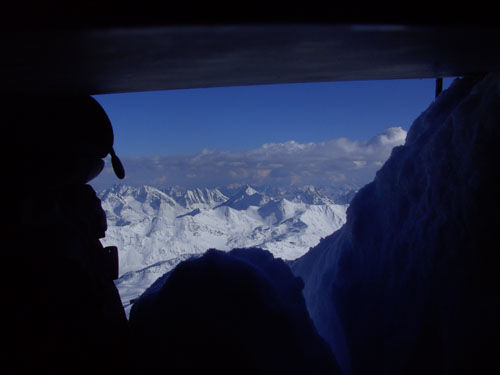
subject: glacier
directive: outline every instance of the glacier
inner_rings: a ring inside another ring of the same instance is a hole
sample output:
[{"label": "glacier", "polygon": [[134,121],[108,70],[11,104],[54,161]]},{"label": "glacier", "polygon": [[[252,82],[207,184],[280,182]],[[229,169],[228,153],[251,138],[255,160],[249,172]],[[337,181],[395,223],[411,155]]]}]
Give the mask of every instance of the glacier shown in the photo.
[{"label": "glacier", "polygon": [[390,157],[376,175],[375,179],[356,194],[347,211],[347,221],[342,228],[326,238],[291,265],[294,273],[302,278],[305,284],[303,292],[310,315],[318,331],[329,344],[345,374],[447,374],[500,373],[499,338],[500,288],[498,239],[500,170],[498,166],[500,137],[500,74],[490,74],[485,77],[469,77],[456,79],[449,89],[441,93],[430,107],[415,120],[409,131],[404,145],[394,148]]}]

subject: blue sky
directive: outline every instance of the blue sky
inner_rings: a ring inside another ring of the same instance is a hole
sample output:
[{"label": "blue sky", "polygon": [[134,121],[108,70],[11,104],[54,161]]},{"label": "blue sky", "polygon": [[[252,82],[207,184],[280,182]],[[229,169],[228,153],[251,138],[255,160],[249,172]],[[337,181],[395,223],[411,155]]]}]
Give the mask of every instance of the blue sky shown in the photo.
[{"label": "blue sky", "polygon": [[[413,120],[434,100],[435,81],[431,79],[413,80],[363,81],[250,86],[145,92],[119,94],[99,95],[95,97],[105,109],[113,124],[115,136],[115,149],[120,156],[161,156],[196,153],[204,149],[247,151],[268,143],[286,142],[292,140],[303,143],[324,141],[342,137],[354,140],[364,141],[392,126],[400,126],[407,131]],[[446,79],[445,86],[452,80]]]},{"label": "blue sky", "polygon": [[[147,92],[95,96],[110,117],[114,128],[116,152],[123,161],[127,175],[123,183],[134,185],[146,184],[155,186],[178,185],[189,187],[212,187],[232,184],[299,185],[332,185],[353,184],[361,186],[373,179],[375,173],[389,156],[393,147],[404,143],[406,132],[412,123],[434,101],[435,81],[431,79],[414,80],[366,81],[273,85]],[[118,182],[107,163],[106,170],[92,183],[98,190]],[[448,87],[452,80],[446,79],[444,86]]]}]

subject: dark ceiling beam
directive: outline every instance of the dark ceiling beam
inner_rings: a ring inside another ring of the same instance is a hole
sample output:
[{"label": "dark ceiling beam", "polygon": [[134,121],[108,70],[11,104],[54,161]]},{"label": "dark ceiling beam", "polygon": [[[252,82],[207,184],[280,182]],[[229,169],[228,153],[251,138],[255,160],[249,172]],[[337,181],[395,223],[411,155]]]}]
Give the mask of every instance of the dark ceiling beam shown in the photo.
[{"label": "dark ceiling beam", "polygon": [[90,94],[224,86],[329,81],[443,77],[500,70],[500,54],[497,45],[500,35],[499,30],[479,27],[462,27],[362,25],[264,25],[250,26],[233,26],[174,26],[139,28],[120,28],[64,31],[4,32],[1,40],[4,57],[1,61],[1,87],[4,92],[73,92]]},{"label": "dark ceiling beam", "polygon": [[0,90],[5,93],[20,92],[70,92],[91,94],[223,86],[375,79],[426,78],[480,73],[500,70],[500,53],[497,47],[500,34],[495,12],[476,3],[466,8],[455,7],[453,17],[437,4],[430,6],[420,2],[411,8],[407,2],[398,6],[377,2],[367,6],[356,3],[351,5],[329,2],[325,5],[308,3],[306,7],[283,5],[279,7],[262,2],[246,2],[243,8],[215,6],[213,2],[173,4],[169,1],[159,6],[147,0],[131,2],[121,1],[100,1],[70,2],[49,0],[44,2],[18,0],[0,12],[0,42],[3,50],[0,65]]},{"label": "dark ceiling beam", "polygon": [[143,27],[183,25],[272,24],[395,24],[418,25],[498,25],[498,20],[493,3],[479,0],[464,6],[457,3],[452,6],[448,3],[444,4],[438,1],[396,2],[379,0],[370,2],[348,1],[318,1],[296,2],[270,1],[226,2],[210,1],[190,2],[186,1],[118,0],[90,0],[82,1],[44,0],[17,0],[4,3],[0,13],[0,28],[5,30],[22,29],[82,29],[110,27]]}]

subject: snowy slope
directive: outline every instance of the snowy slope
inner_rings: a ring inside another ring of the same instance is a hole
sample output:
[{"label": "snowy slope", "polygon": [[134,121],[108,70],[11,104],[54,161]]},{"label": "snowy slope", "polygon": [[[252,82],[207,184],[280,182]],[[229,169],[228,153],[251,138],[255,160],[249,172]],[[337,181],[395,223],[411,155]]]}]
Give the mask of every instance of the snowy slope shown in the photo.
[{"label": "snowy slope", "polygon": [[101,193],[102,206],[106,213],[108,221],[108,228],[103,244],[108,245],[115,245],[119,247],[120,267],[121,273],[140,269],[164,260],[172,259],[184,254],[201,253],[210,248],[226,250],[236,247],[258,246],[271,251],[276,256],[286,259],[293,259],[302,255],[322,237],[329,235],[341,226],[345,220],[346,205],[338,205],[310,188],[306,197],[309,203],[304,203],[297,199],[293,202],[283,198],[275,198],[259,192],[248,186],[244,186],[231,197],[227,198],[217,189],[187,190],[181,195],[178,190],[174,197],[159,189],[148,186],[138,188],[126,186],[116,186]]},{"label": "snowy slope", "polygon": [[194,189],[186,189],[185,187],[169,187],[161,190],[176,201],[180,205],[184,208],[189,210],[204,209],[209,209],[228,200],[228,198],[221,192],[217,189],[198,188]]},{"label": "snowy slope", "polygon": [[127,272],[114,282],[119,292],[127,317],[128,317],[134,300],[141,296],[145,290],[149,288],[156,280],[170,271],[181,262],[187,259],[198,256],[198,254],[183,254],[176,258],[158,262],[139,270]]},{"label": "snowy slope", "polygon": [[294,259],[302,255],[322,238],[340,228],[345,221],[346,205],[338,205],[311,186],[272,196],[268,193],[259,192],[247,184],[233,191],[233,196],[228,198],[217,189],[199,189],[191,190],[178,187],[161,189],[149,186],[136,187],[117,186],[99,193],[108,221],[108,228],[102,244],[118,246],[120,274],[128,280],[120,279],[116,282],[124,302],[136,297],[158,277],[176,264],[188,254],[200,254],[211,248],[223,250],[254,246],[269,250],[277,257],[285,259]]},{"label": "snowy slope", "polygon": [[373,181],[358,192],[348,209],[346,224],[292,264],[292,268],[305,282],[304,294],[309,311],[319,332],[329,343],[345,374],[439,374],[500,373],[500,362],[498,353],[500,301],[499,292],[498,212],[500,205],[497,183],[500,179],[498,164],[500,137],[500,74],[488,76],[476,85],[477,79],[470,78],[458,80],[433,103],[412,125],[404,146],[396,147]]}]

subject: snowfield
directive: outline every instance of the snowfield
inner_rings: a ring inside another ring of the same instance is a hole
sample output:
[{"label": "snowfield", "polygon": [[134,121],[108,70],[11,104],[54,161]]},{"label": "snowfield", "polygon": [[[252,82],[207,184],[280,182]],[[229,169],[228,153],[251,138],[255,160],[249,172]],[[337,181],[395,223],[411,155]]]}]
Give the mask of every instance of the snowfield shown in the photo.
[{"label": "snowfield", "polygon": [[186,258],[188,254],[201,254],[211,248],[228,251],[234,248],[258,247],[270,251],[275,257],[287,260],[295,259],[303,255],[323,238],[340,228],[345,223],[348,204],[337,204],[330,198],[311,186],[289,191],[267,189],[261,192],[247,185],[226,192],[227,196],[217,189],[195,189],[171,188],[161,189],[149,186],[135,187],[118,185],[99,193],[108,223],[107,235],[102,241],[104,246],[115,245],[119,250],[119,267],[121,277],[116,282],[125,306],[140,294],[159,277]]}]

